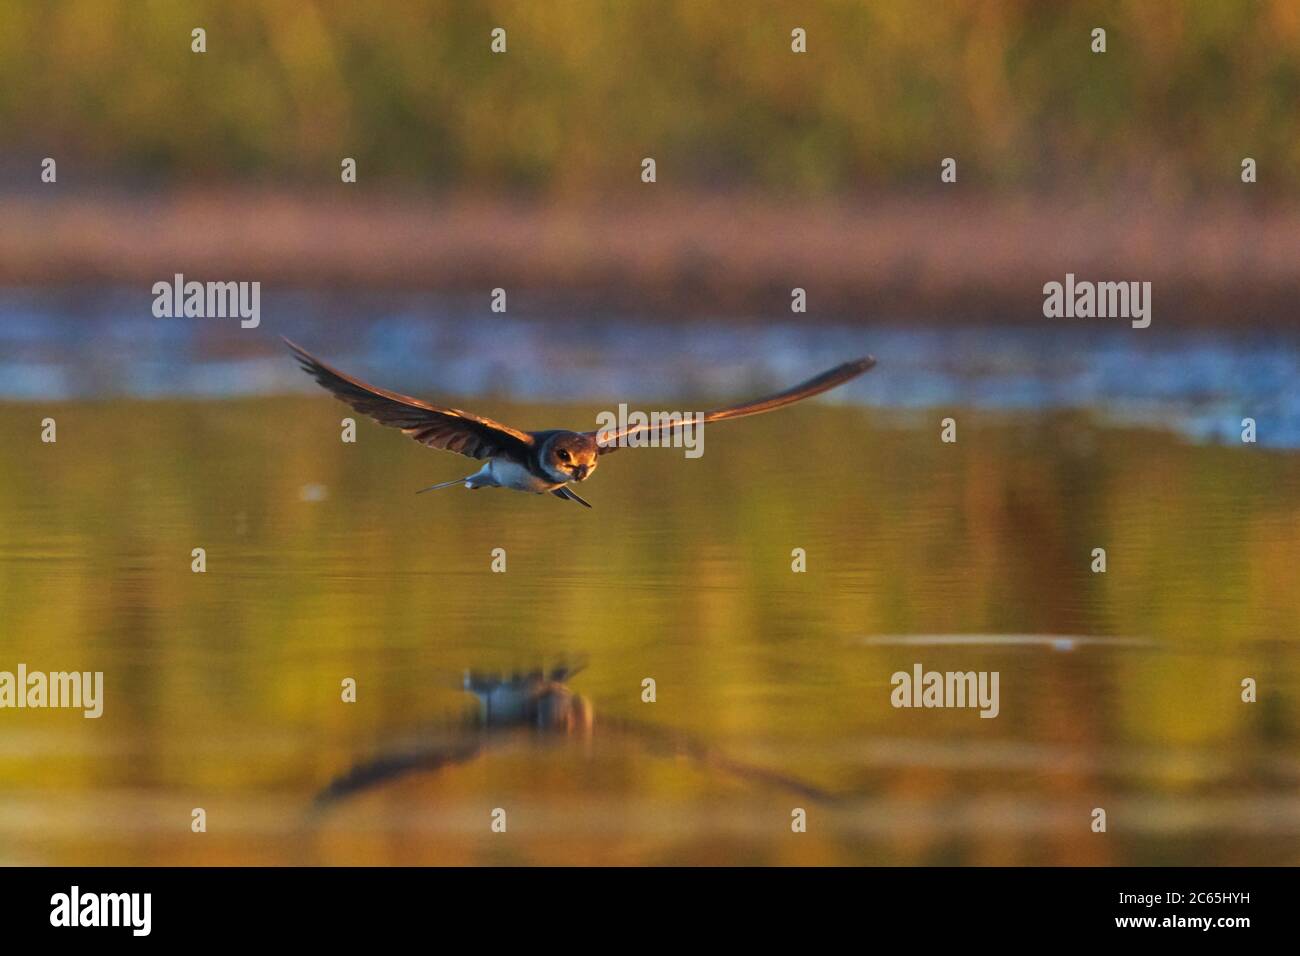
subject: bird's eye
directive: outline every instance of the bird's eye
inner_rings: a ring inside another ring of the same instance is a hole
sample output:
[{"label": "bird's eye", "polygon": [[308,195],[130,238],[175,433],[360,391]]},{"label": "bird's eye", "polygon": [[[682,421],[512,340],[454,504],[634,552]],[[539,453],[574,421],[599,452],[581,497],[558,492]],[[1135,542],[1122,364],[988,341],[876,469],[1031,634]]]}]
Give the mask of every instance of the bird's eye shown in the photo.
[{"label": "bird's eye", "polygon": [[568,462],[570,459],[569,453],[565,449],[561,449],[557,451],[557,456],[561,461]]}]

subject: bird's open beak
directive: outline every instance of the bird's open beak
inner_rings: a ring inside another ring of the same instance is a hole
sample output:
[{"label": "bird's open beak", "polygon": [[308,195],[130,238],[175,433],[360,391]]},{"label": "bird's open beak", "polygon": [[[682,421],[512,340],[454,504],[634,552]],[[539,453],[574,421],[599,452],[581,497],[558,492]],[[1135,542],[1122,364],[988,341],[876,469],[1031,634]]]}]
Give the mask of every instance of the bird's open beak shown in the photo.
[{"label": "bird's open beak", "polygon": [[584,465],[577,465],[573,473],[574,480],[583,481],[587,475],[589,470],[588,466]]}]

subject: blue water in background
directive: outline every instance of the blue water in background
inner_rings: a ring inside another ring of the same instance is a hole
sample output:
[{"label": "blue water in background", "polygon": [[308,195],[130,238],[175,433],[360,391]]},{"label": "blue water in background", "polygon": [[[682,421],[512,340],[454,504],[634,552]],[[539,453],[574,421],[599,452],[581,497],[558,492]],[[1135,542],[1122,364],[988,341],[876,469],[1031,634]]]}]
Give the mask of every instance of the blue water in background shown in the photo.
[{"label": "blue water in background", "polygon": [[1288,330],[1179,329],[1174,320],[1156,316],[1150,329],[1134,330],[1121,320],[1081,320],[1035,325],[955,327],[884,320],[853,326],[791,319],[678,321],[672,317],[603,315],[541,319],[489,313],[485,298],[273,291],[263,288],[260,327],[243,330],[236,318],[154,318],[148,290],[8,290],[0,294],[0,399],[23,401],[176,396],[214,398],[307,392],[315,388],[289,358],[278,338],[284,334],[346,371],[385,386],[446,400],[487,396],[520,401],[625,401],[655,408],[688,410],[685,399],[728,401],[789,385],[847,359],[870,353],[880,361],[874,372],[823,397],[827,401],[903,410],[970,408],[1021,413],[1084,409],[1107,422],[1170,430],[1191,441],[1239,443],[1242,418],[1255,418],[1261,446],[1300,449],[1300,336]]}]

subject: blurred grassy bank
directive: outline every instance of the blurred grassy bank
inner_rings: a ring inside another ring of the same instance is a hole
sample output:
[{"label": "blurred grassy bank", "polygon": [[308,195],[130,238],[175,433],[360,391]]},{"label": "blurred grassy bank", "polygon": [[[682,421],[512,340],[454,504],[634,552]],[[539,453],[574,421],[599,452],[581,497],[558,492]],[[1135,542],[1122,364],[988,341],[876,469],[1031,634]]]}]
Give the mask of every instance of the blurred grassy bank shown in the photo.
[{"label": "blurred grassy bank", "polygon": [[[768,195],[824,196],[930,186],[945,155],[959,158],[961,180],[984,191],[1136,190],[1184,200],[1237,189],[1241,157],[1254,156],[1273,195],[1300,196],[1300,6],[1290,0],[1077,0],[1066,5],[1018,0],[923,3],[906,0],[792,2],[727,0],[571,0],[557,5],[515,0],[399,0],[374,8],[345,0],[226,3],[219,0],[21,0],[0,5],[0,126],[12,161],[55,155],[84,170],[145,182],[303,183],[337,176],[341,157],[356,157],[365,182],[570,196],[619,191],[634,182],[642,156],[658,158],[661,180],[685,189],[752,188]],[[207,53],[191,53],[191,29],[207,30]],[[489,33],[507,30],[507,53],[492,55]],[[791,30],[807,31],[807,54],[791,53]],[[1107,30],[1107,52],[1091,52],[1091,30]]]},{"label": "blurred grassy bank", "polygon": [[[479,294],[498,286],[553,301],[556,312],[601,308],[663,313],[788,315],[791,288],[808,289],[810,317],[1039,321],[1043,283],[1064,277],[1152,281],[1156,322],[1292,322],[1300,277],[1300,6],[1290,0],[1242,3],[1097,0],[1073,3],[758,2],[441,0],[385,3],[380,11],[332,0],[246,4],[75,0],[0,5],[0,284],[149,283],[182,270],[191,277],[418,288]],[[939,182],[944,157],[958,160],[957,183]],[[58,159],[57,183],[39,181],[44,158]],[[642,158],[657,159],[657,182],[640,182]],[[1258,183],[1240,182],[1245,156],[1258,162]],[[357,182],[340,182],[342,158],[357,160]],[[493,28],[507,30],[507,52],[490,52]],[[1107,30],[1106,53],[1091,52],[1092,28]],[[807,30],[807,53],[790,51],[794,28]],[[190,51],[194,28],[206,30],[206,53]]]},{"label": "blurred grassy bank", "polygon": [[[1300,6],[1291,1],[1092,0],[1081,3],[748,3],[636,0],[536,4],[515,0],[395,1],[375,10],[333,0],[233,4],[73,1],[0,4],[0,283],[13,285],[150,284],[174,273],[290,284],[414,287],[479,294],[496,287],[553,299],[556,312],[596,308],[708,315],[787,315],[793,286],[809,290],[809,317],[1041,321],[1041,285],[1074,271],[1082,279],[1152,281],[1156,324],[1293,321],[1300,280]],[[957,183],[939,182],[944,156],[957,159]],[[1239,181],[1245,156],[1258,161],[1258,183]],[[44,158],[57,159],[57,183],[39,181]],[[641,183],[641,160],[655,157],[656,183]],[[342,157],[356,159],[356,183],[341,182]],[[507,52],[490,52],[494,27],[507,30]],[[807,31],[807,53],[789,49],[795,27]],[[1106,53],[1091,52],[1094,27],[1106,29]],[[194,27],[205,29],[205,53],[190,52]]]},{"label": "blurred grassy bank", "polygon": [[194,279],[245,277],[269,284],[436,290],[484,297],[496,286],[509,290],[512,311],[572,313],[586,308],[691,315],[789,316],[792,288],[808,292],[808,319],[1042,322],[1042,284],[1074,271],[1081,279],[1151,280],[1156,324],[1216,323],[1243,326],[1293,322],[1300,291],[1300,207],[1253,210],[1225,202],[1196,209],[1135,199],[1107,204],[1050,200],[1013,202],[933,195],[859,204],[815,202],[793,204],[732,197],[673,196],[621,206],[472,199],[437,201],[415,197],[353,198],[340,183],[332,192],[190,192],[169,197],[114,194],[65,199],[8,199],[0,226],[0,284],[54,285],[72,282],[150,285],[179,271]]}]

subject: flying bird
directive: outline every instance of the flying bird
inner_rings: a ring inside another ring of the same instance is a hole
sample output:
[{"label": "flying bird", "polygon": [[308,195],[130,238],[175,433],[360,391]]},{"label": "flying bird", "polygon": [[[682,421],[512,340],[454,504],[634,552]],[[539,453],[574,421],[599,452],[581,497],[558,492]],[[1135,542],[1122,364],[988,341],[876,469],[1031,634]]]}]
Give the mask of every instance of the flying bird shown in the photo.
[{"label": "flying bird", "polygon": [[[479,470],[467,476],[427,487],[422,492],[463,484],[467,488],[501,487],[538,494],[546,493],[592,507],[568,486],[585,480],[596,470],[600,457],[626,446],[629,437],[637,434],[639,444],[657,443],[683,424],[682,420],[584,432],[561,430],[523,431],[463,410],[437,405],[368,384],[333,368],[286,338],[285,342],[304,370],[342,401],[381,424],[398,428],[420,443],[486,462]],[[702,419],[687,416],[686,421],[708,423],[772,411],[829,390],[872,369],[876,360],[869,356],[834,367],[797,386],[760,399],[704,413]]]},{"label": "flying bird", "polygon": [[583,668],[579,662],[549,668],[497,676],[473,671],[465,673],[462,688],[476,698],[478,705],[444,727],[428,726],[413,734],[404,734],[378,755],[357,763],[317,793],[311,810],[318,815],[368,791],[373,791],[412,776],[443,773],[530,741],[546,738],[549,742],[578,741],[590,752],[593,741],[621,753],[632,747],[659,758],[690,761],[699,768],[767,788],[778,789],[828,805],[841,803],[849,794],[831,792],[798,777],[734,759],[712,745],[674,730],[615,716],[598,717],[592,700],[568,687],[569,680]]}]

